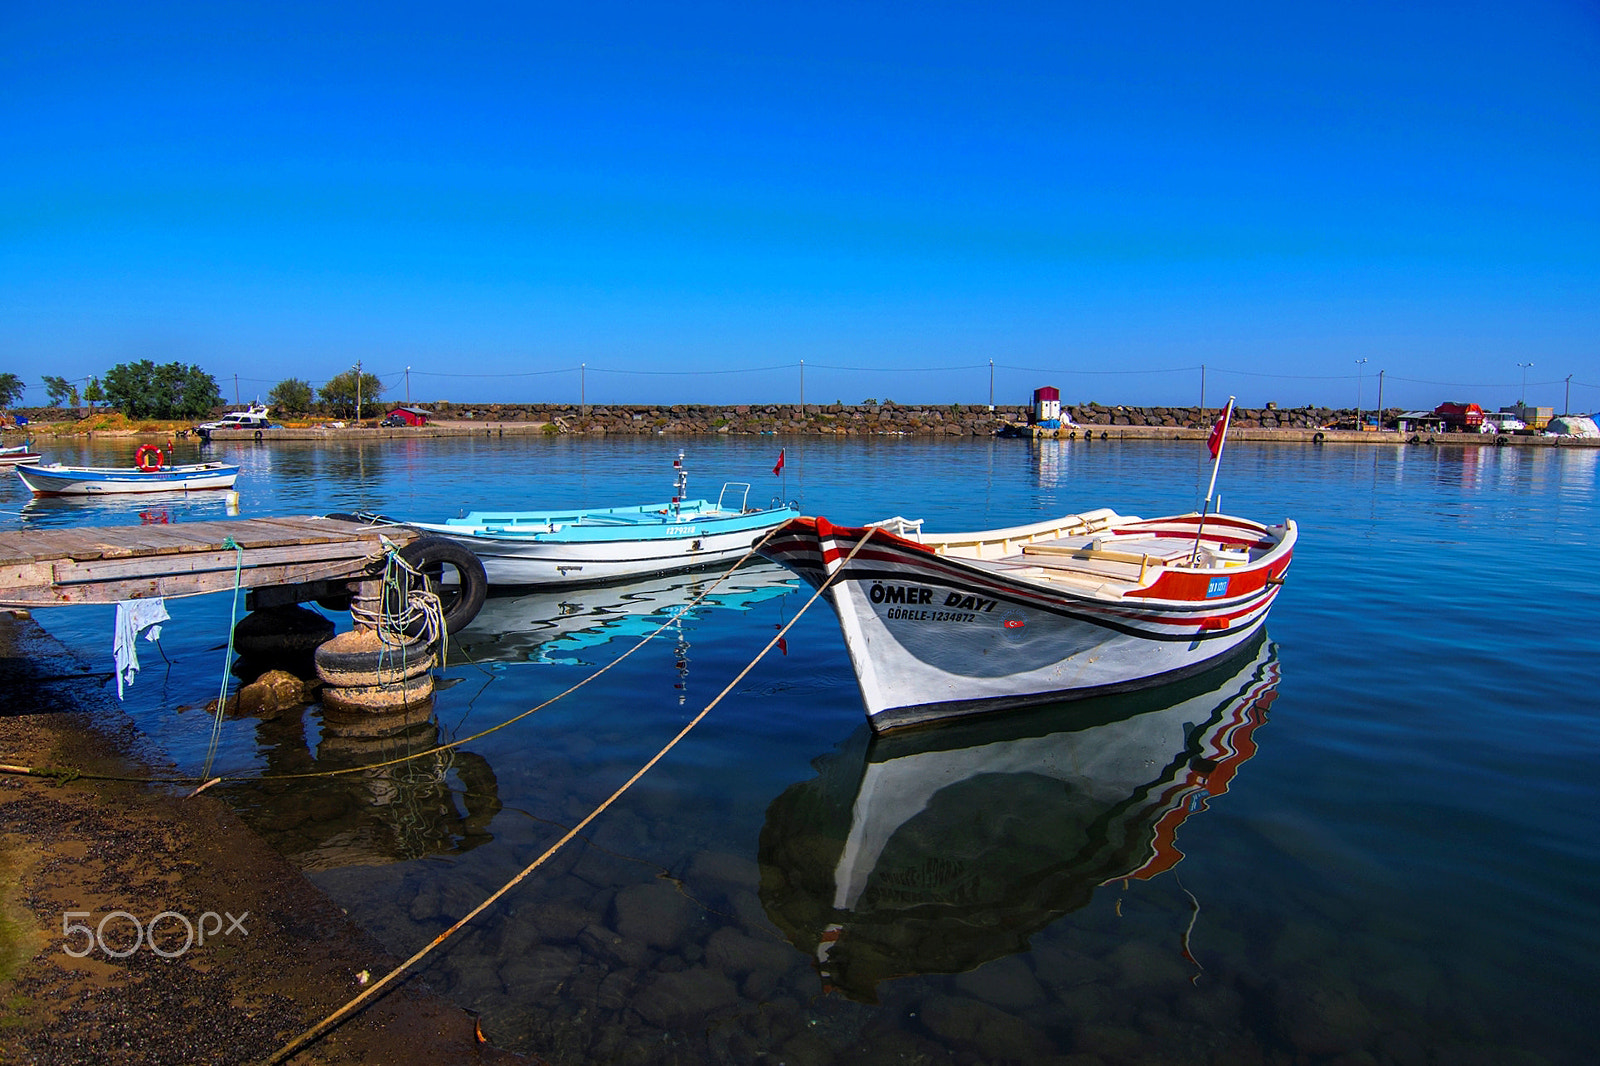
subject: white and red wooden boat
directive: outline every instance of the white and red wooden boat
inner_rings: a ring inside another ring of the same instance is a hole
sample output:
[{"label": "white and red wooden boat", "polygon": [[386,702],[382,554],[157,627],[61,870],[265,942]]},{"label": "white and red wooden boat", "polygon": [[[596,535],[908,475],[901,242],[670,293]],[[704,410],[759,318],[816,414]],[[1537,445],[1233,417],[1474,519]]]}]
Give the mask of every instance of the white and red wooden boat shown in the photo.
[{"label": "white and red wooden boat", "polygon": [[40,453],[33,451],[30,444],[26,444],[0,448],[0,466],[38,463],[42,457]]},{"label": "white and red wooden boat", "polygon": [[1140,519],[1101,509],[1034,524],[983,532],[930,534],[903,520],[858,527],[835,526],[824,518],[799,517],[780,527],[759,553],[787,567],[816,587],[832,576],[827,596],[836,610],[872,728],[877,731],[1013,707],[1140,688],[1196,673],[1241,647],[1261,628],[1289,567],[1297,533],[1293,520],[1274,526],[1214,513]]}]

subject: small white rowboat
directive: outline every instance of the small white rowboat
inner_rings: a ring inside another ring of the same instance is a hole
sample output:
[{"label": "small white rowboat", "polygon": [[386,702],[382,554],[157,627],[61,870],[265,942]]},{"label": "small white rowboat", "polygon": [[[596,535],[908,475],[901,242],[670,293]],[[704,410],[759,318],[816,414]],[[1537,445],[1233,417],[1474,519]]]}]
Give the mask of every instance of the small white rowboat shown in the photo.
[{"label": "small white rowboat", "polygon": [[54,464],[19,465],[14,469],[35,496],[64,495],[90,495],[221,489],[232,488],[238,476],[240,467],[219,462],[148,468],[135,467],[119,468],[77,467]]},{"label": "small white rowboat", "polygon": [[1192,514],[1145,520],[1102,509],[1025,526],[974,533],[926,534],[903,520],[860,527],[839,527],[822,518],[798,518],[779,529],[759,552],[817,586],[837,572],[827,595],[838,616],[871,726],[877,731],[1013,707],[1139,688],[1193,674],[1242,646],[1261,628],[1291,560],[1297,533],[1293,521],[1270,526],[1235,517]]}]

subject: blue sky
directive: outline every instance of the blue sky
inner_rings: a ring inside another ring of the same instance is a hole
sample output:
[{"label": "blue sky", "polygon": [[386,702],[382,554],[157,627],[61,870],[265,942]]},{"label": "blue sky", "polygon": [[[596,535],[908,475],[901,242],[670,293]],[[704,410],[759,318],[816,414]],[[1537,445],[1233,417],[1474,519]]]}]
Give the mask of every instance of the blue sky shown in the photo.
[{"label": "blue sky", "polygon": [[1070,401],[1197,404],[1203,364],[1207,403],[1372,405],[1381,369],[1387,405],[1428,406],[1452,397],[1492,404],[1532,401],[1580,410],[1600,408],[1600,10],[1591,0],[1418,4],[475,4],[30,4],[0,0],[0,370],[19,374],[43,403],[42,374],[83,379],[129,359],[199,363],[229,398],[251,399],[290,375],[319,384],[357,362],[383,378],[389,399],[629,402],[796,402],[862,401],[989,402],[1013,402],[1050,383]]}]

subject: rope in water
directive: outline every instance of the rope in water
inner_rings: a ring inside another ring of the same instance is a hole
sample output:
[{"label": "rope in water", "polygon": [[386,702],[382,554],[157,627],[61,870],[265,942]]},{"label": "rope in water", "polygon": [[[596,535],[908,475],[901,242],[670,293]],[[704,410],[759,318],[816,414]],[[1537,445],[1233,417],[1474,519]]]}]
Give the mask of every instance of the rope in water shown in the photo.
[{"label": "rope in water", "polygon": [[[70,768],[34,768],[0,764],[0,773],[46,778],[56,781],[79,779],[129,783],[198,786],[193,794],[216,785],[292,780],[361,774],[429,756],[465,745],[508,727],[552,705],[591,683],[636,652],[677,621],[675,616],[669,618],[618,657],[556,695],[513,717],[474,734],[388,760],[337,769],[273,775],[238,774],[194,777],[168,777],[160,778],[89,774]],[[742,557],[680,610],[685,611],[693,609],[756,554],[776,530],[771,530],[756,542]]]},{"label": "rope in water", "polygon": [[706,716],[761,660],[783,638],[871,538],[875,530],[870,528],[838,566],[818,586],[814,593],[738,675],[664,746],[612,794],[527,866],[492,894],[389,973],[312,1027],[303,1032],[262,1062],[259,1066],[276,1066],[319,1037],[356,1010],[520,883],[583,830],[636,783],[701,722]]}]

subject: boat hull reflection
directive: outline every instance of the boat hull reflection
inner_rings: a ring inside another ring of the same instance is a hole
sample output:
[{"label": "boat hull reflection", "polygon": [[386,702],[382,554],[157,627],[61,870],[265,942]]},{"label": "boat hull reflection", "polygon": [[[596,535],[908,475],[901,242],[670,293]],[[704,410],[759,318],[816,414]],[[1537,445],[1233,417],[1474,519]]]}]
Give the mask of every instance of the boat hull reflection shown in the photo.
[{"label": "boat hull reflection", "polygon": [[1236,770],[1255,753],[1254,734],[1275,697],[1280,673],[1276,648],[1263,634],[1231,662],[1174,686],[895,736],[860,731],[839,751],[817,761],[818,777],[790,787],[771,804],[760,840],[761,897],[769,917],[795,946],[815,957],[825,985],[855,999],[874,1001],[877,983],[890,977],[926,973],[957,973],[1026,949],[1032,934],[1090,901],[1096,888],[1112,880],[1154,877],[1183,858],[1174,841],[1178,825],[1227,789]]},{"label": "boat hull reflection", "polygon": [[[575,664],[586,661],[584,655],[617,638],[644,638],[667,620],[691,620],[703,612],[720,609],[745,610],[795,591],[799,584],[788,571],[771,563],[757,562],[739,568],[714,588],[719,573],[665,575],[624,583],[489,597],[472,623],[453,637],[459,649],[476,662]],[[709,595],[695,603],[709,589]]]}]

